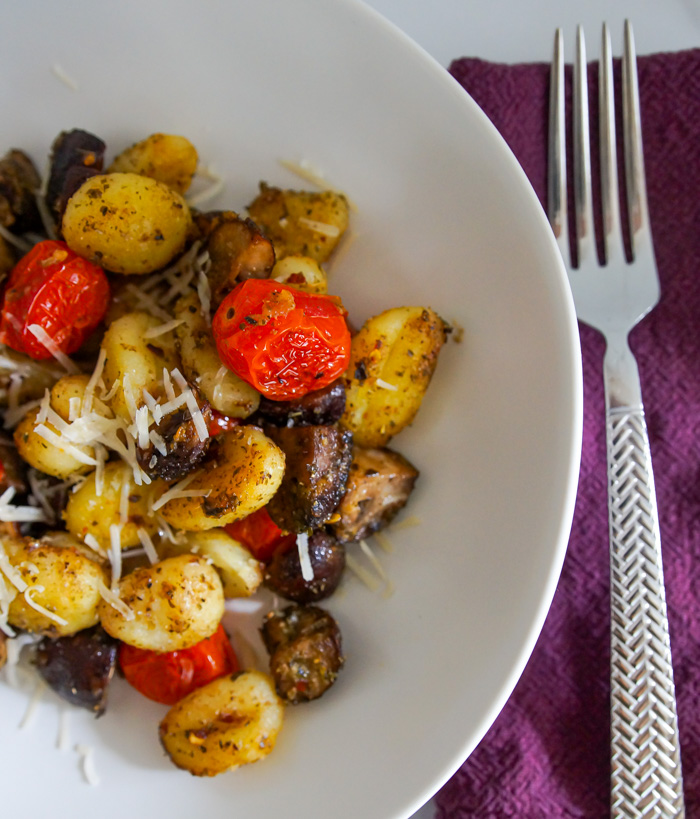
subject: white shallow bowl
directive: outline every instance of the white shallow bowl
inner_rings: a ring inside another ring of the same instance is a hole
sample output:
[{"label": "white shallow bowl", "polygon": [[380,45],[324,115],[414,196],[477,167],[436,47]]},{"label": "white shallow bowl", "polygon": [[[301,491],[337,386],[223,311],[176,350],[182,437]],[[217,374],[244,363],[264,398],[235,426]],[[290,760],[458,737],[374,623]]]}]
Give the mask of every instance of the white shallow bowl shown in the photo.
[{"label": "white shallow bowl", "polygon": [[[486,118],[439,66],[373,12],[351,0],[309,0],[97,2],[25,0],[6,6],[1,29],[3,149],[22,147],[41,163],[58,131],[78,126],[103,136],[113,152],[154,131],[184,133],[227,182],[216,204],[241,209],[254,197],[259,179],[284,186],[304,187],[278,160],[309,161],[356,203],[351,240],[332,272],[332,290],[342,297],[356,324],[390,306],[426,303],[464,330],[462,343],[448,343],[419,419],[392,443],[422,470],[409,510],[421,523],[389,533],[395,550],[380,556],[396,590],[388,599],[351,578],[327,605],[342,625],[347,663],[334,689],[314,704],[291,709],[276,749],[266,761],[208,781],[174,770],[159,748],[156,725],[165,709],[145,701],[117,679],[107,715],[96,721],[87,712],[71,712],[67,750],[56,749],[60,710],[52,696],[44,696],[28,725],[19,730],[28,695],[0,681],[3,814],[15,817],[229,816],[391,819],[407,818],[447,779],[478,743],[511,692],[539,633],[559,575],[572,516],[580,451],[581,393],[578,335],[565,276],[543,214],[520,168]],[[90,746],[100,785],[86,785],[75,745]]]}]

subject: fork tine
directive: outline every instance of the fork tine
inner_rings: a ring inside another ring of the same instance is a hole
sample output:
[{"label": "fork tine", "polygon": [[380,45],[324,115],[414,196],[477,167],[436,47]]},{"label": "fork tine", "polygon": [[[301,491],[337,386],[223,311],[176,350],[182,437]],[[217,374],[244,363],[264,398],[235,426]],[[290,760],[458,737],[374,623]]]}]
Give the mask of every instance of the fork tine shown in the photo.
[{"label": "fork tine", "polygon": [[650,242],[650,229],[645,178],[641,130],[638,79],[634,38],[630,22],[626,19],[624,29],[624,49],[622,65],[623,117],[625,169],[630,235],[633,259],[635,257],[643,241]]},{"label": "fork tine", "polygon": [[567,207],[566,180],[565,119],[564,68],[563,32],[558,28],[555,33],[553,59],[550,84],[548,158],[548,210],[550,223],[564,261],[570,261],[570,252]]},{"label": "fork tine", "polygon": [[574,184],[576,227],[578,250],[578,267],[590,259],[595,260],[595,251],[591,183],[590,146],[588,103],[588,91],[585,41],[582,27],[578,25],[577,29],[576,46],[576,59],[574,65]]},{"label": "fork tine", "polygon": [[620,222],[619,193],[617,166],[615,114],[612,50],[607,24],[603,24],[599,79],[600,158],[601,162],[601,202],[603,226],[604,260],[607,264],[624,257],[623,243]]}]

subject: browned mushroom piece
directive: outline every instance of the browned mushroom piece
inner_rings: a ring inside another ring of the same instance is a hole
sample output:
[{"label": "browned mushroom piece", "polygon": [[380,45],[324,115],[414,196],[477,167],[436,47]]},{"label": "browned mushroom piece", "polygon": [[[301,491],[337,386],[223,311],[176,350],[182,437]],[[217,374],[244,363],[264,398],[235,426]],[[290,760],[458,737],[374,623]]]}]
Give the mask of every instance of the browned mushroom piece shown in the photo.
[{"label": "browned mushroom piece", "polygon": [[[152,478],[161,478],[168,481],[179,480],[197,468],[207,453],[212,441],[211,436],[202,440],[190,409],[185,406],[163,416],[153,429],[158,437],[145,449],[137,447],[136,454],[140,467]],[[202,419],[208,430],[212,424],[213,414],[209,404],[194,385],[188,384],[199,408]]]},{"label": "browned mushroom piece", "polygon": [[240,281],[250,278],[268,278],[275,262],[275,252],[272,244],[261,232],[252,220],[242,218],[232,211],[218,211],[198,215],[195,219],[196,226],[205,242],[211,261],[208,277],[215,303],[220,302],[227,293]]},{"label": "browned mushroom piece", "polygon": [[92,711],[98,716],[105,712],[107,701],[108,687],[116,666],[118,647],[118,642],[105,633],[102,628],[98,626],[69,636],[55,639],[44,637],[37,647],[36,664],[39,672],[46,682],[58,695],[72,704]]},{"label": "browned mushroom piece", "polygon": [[45,202],[59,222],[68,199],[82,184],[86,179],[101,172],[104,164],[105,143],[95,135],[79,129],[59,133],[51,146],[50,169]]},{"label": "browned mushroom piece", "polygon": [[335,423],[342,417],[345,407],[346,388],[343,380],[337,380],[326,387],[306,394],[300,398],[292,399],[285,401],[275,401],[262,397],[253,422],[268,423],[279,426],[331,425]]},{"label": "browned mushroom piece", "polygon": [[276,553],[265,569],[265,582],[266,586],[285,599],[304,604],[315,603],[332,595],[341,580],[345,565],[345,548],[332,536],[323,530],[318,530],[308,538],[308,553],[313,577],[308,580],[304,578],[298,549],[293,547]]},{"label": "browned mushroom piece", "polygon": [[344,493],[352,455],[352,434],[330,425],[297,427],[266,427],[265,432],[284,452],[286,461],[283,481],[267,507],[271,518],[283,531],[307,532],[318,528],[325,523],[332,514]]},{"label": "browned mushroom piece", "polygon": [[353,457],[345,492],[336,510],[339,519],[331,524],[330,528],[340,542],[356,541],[365,538],[387,526],[405,504],[414,488],[419,472],[411,463],[400,454],[385,448],[369,448],[353,447]]},{"label": "browned mushroom piece", "polygon": [[270,672],[275,682],[277,692],[281,698],[293,705],[318,698],[333,685],[344,662],[340,629],[336,621],[327,611],[315,606],[291,606],[278,613],[270,613],[264,622],[261,631],[263,640],[270,655]]},{"label": "browned mushroom piece", "polygon": [[19,235],[27,231],[41,229],[42,224],[36,200],[36,195],[41,183],[39,175],[31,159],[24,152],[15,149],[8,152],[0,161],[0,225]]}]

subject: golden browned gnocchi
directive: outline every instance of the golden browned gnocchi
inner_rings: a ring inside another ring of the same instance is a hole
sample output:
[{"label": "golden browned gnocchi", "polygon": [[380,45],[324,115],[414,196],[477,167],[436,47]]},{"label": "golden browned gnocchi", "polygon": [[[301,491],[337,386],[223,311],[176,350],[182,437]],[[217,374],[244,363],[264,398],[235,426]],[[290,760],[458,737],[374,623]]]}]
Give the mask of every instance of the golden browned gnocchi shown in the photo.
[{"label": "golden browned gnocchi", "polygon": [[118,587],[118,596],[133,616],[129,616],[106,600],[101,601],[98,608],[100,622],[108,634],[132,646],[161,652],[174,651],[192,646],[215,632],[224,613],[224,595],[221,581],[215,569],[206,559],[189,553],[165,559],[150,567],[138,568],[120,580]]},{"label": "golden browned gnocchi", "polygon": [[281,449],[275,444],[256,426],[236,427],[220,436],[219,453],[214,464],[206,464],[194,476],[186,488],[193,495],[168,500],[160,510],[163,517],[171,525],[187,531],[202,531],[226,525],[249,515],[266,505],[280,486],[284,473],[285,458]]},{"label": "golden browned gnocchi", "polygon": [[102,349],[106,357],[103,374],[107,389],[113,393],[109,403],[114,412],[131,422],[134,410],[144,404],[143,389],[155,393],[162,391],[163,369],[170,371],[176,367],[178,362],[173,334],[167,333],[149,341],[148,333],[163,322],[143,311],[134,311],[115,320],[106,331],[102,341]]},{"label": "golden browned gnocchi", "polygon": [[262,566],[252,555],[250,551],[223,530],[218,528],[200,532],[189,533],[184,541],[167,545],[167,554],[176,554],[193,553],[211,561],[221,577],[225,598],[249,597],[256,592],[263,580]]},{"label": "golden browned gnocchi", "polygon": [[259,196],[248,206],[249,215],[264,231],[273,244],[278,258],[289,255],[298,254],[309,257],[319,263],[327,261],[348,227],[349,217],[348,201],[344,195],[333,191],[310,192],[278,189],[261,183]]},{"label": "golden browned gnocchi", "polygon": [[113,461],[106,465],[100,479],[99,494],[96,473],[91,473],[81,485],[69,497],[63,515],[67,530],[80,540],[94,538],[103,549],[108,549],[112,541],[113,526],[119,527],[120,548],[125,549],[138,546],[141,542],[140,530],[154,536],[158,530],[158,523],[151,513],[153,501],[168,488],[164,481],[158,479],[148,484],[137,485],[134,480],[132,467],[122,461]]},{"label": "golden browned gnocchi", "polygon": [[352,432],[355,444],[364,447],[381,447],[414,419],[433,374],[439,353],[446,338],[446,325],[434,311],[421,307],[403,307],[388,310],[368,320],[353,338],[350,363],[346,372],[346,408],[340,423]]},{"label": "golden browned gnocchi", "polygon": [[26,587],[23,593],[16,594],[10,604],[8,622],[11,626],[31,632],[53,636],[66,636],[95,625],[98,621],[98,604],[101,599],[100,588],[108,581],[105,569],[82,550],[77,542],[73,545],[57,545],[41,540],[10,538],[3,538],[1,546],[12,568]]},{"label": "golden browned gnocchi", "polygon": [[325,272],[316,260],[307,256],[295,254],[286,256],[276,262],[271,274],[272,279],[312,294],[326,294],[328,290],[327,277]]},{"label": "golden browned gnocchi", "polygon": [[269,676],[256,670],[222,677],[198,689],[173,706],[162,721],[159,730],[161,743],[175,765],[197,776],[213,776],[262,759],[274,748],[284,715],[284,707]]},{"label": "golden browned gnocchi", "polygon": [[156,133],[126,149],[115,158],[108,169],[108,173],[123,172],[139,174],[157,180],[181,194],[185,193],[189,187],[197,167],[198,159],[197,151],[190,141],[183,136]]},{"label": "golden browned gnocchi", "polygon": [[126,274],[146,274],[163,267],[173,260],[184,248],[191,225],[191,217],[188,205],[179,193],[162,183],[136,173],[115,173],[90,177],[68,200],[62,220],[62,230],[65,241],[72,250],[111,272]]}]

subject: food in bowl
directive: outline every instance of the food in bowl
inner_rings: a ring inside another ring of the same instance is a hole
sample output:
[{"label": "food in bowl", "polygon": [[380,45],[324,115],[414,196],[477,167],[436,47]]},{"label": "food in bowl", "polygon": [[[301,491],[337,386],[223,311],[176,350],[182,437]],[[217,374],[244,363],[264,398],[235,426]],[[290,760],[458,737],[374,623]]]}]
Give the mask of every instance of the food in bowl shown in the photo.
[{"label": "food in bowl", "polygon": [[[0,161],[0,261],[6,279],[0,316],[3,418],[14,437],[3,446],[0,506],[0,665],[6,660],[7,642],[23,632],[33,635],[37,670],[61,696],[100,715],[108,706],[109,684],[118,665],[132,687],[172,708],[160,723],[160,740],[174,764],[199,776],[211,776],[263,758],[273,749],[287,706],[315,700],[334,684],[345,662],[339,623],[319,602],[329,599],[342,580],[348,549],[385,527],[407,503],[419,471],[388,444],[416,416],[450,328],[430,307],[391,307],[353,332],[340,297],[329,294],[325,266],[351,222],[348,201],[342,193],[282,190],[263,183],[245,218],[232,210],[204,211],[185,198],[197,167],[197,151],[185,137],[155,134],[120,153],[105,169],[105,144],[96,136],[76,129],[56,137],[44,188],[30,158],[16,149]],[[287,602],[266,615],[260,631],[271,658],[268,669],[242,668],[221,625],[227,600],[252,596],[264,585]]]}]

